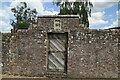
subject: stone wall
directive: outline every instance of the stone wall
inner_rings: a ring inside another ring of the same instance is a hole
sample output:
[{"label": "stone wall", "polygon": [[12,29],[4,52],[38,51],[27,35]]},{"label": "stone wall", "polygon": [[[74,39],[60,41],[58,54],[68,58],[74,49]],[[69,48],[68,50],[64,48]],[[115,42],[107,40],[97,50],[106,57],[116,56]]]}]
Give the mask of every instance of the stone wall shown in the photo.
[{"label": "stone wall", "polygon": [[81,30],[76,30],[70,33],[71,35],[70,45],[71,45],[69,50],[68,65],[68,70],[71,75],[69,76],[78,77],[88,77],[95,78],[93,77],[102,78],[112,78],[117,78],[118,76],[118,43],[119,35],[117,29],[116,31],[108,30],[100,30],[102,31],[97,30],[93,31],[89,30],[85,30],[79,29]]},{"label": "stone wall", "polygon": [[2,34],[0,32],[0,80],[1,80],[2,76]]},{"label": "stone wall", "polygon": [[[2,61],[4,66],[3,67],[3,73],[6,74],[22,75],[31,76],[41,76],[58,77],[79,78],[116,78],[120,77],[120,54],[119,56],[120,50],[119,48],[120,44],[119,38],[120,33],[120,29],[114,29],[100,30],[86,29],[83,27],[79,25],[79,17],[77,16],[42,16],[38,18],[38,24],[27,30],[20,30],[19,29],[17,33],[9,33],[3,34],[2,45],[3,43],[2,49],[2,53],[3,57]],[[50,32],[68,32],[68,48],[67,69],[67,74],[59,72],[48,72],[47,67],[47,58],[48,54],[47,49],[47,33],[49,33]],[[56,19],[57,18],[61,20],[61,30],[54,30],[54,19]]]}]

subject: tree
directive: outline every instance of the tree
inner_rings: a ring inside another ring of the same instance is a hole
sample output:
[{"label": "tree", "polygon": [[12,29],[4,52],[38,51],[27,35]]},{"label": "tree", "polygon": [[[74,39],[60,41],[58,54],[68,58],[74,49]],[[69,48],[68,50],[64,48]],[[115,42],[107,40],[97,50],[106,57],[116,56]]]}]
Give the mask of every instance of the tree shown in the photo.
[{"label": "tree", "polygon": [[12,25],[14,30],[21,29],[26,29],[31,25],[35,23],[36,23],[36,17],[37,13],[36,9],[31,10],[31,9],[27,7],[27,3],[26,2],[22,2],[19,4],[20,5],[16,7],[11,9],[11,10],[14,14],[15,19],[11,19],[11,25]]},{"label": "tree", "polygon": [[79,15],[80,17],[80,24],[84,24],[85,27],[89,27],[89,22],[88,17],[90,16],[91,18],[91,9],[93,6],[93,4],[88,0],[84,0],[80,2],[81,1],[77,0],[74,2],[70,2],[67,0],[65,1],[61,0],[63,1],[54,0],[54,3],[58,6],[60,7],[60,11],[59,15]]}]

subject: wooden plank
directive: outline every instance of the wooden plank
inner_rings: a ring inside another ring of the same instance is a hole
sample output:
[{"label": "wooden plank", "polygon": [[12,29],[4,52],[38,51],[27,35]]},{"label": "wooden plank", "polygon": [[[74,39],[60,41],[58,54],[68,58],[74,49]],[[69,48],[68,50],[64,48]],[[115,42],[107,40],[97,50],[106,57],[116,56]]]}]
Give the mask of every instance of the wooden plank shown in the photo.
[{"label": "wooden plank", "polygon": [[[55,65],[56,66],[55,69],[64,69],[64,65],[61,65],[59,61],[52,55],[50,53],[49,57],[49,61],[51,61],[52,65]],[[51,65],[50,63],[49,65]]]},{"label": "wooden plank", "polygon": [[64,70],[65,66],[65,56],[66,52],[65,54],[66,50],[66,43],[67,43],[66,39],[66,35],[60,34],[52,34],[48,36],[49,42],[49,49],[48,62],[49,66],[48,64],[49,69],[60,69]]}]

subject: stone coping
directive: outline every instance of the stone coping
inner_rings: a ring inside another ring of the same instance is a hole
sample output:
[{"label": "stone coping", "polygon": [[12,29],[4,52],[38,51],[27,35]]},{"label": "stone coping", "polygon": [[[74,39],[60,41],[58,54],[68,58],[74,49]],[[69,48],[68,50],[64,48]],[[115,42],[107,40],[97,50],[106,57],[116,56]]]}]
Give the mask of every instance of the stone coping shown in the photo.
[{"label": "stone coping", "polygon": [[38,16],[38,18],[79,18],[79,15],[44,15],[42,16]]}]

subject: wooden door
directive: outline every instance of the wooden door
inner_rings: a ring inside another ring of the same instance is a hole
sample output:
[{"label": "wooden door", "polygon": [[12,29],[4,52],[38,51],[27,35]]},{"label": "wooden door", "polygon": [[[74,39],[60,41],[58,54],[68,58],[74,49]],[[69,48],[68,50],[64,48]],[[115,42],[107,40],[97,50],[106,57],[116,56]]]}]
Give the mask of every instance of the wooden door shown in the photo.
[{"label": "wooden door", "polygon": [[48,70],[53,71],[58,71],[67,72],[67,40],[68,42],[67,35],[69,34],[65,33],[49,33],[48,36],[48,67],[47,65],[48,69]]}]

